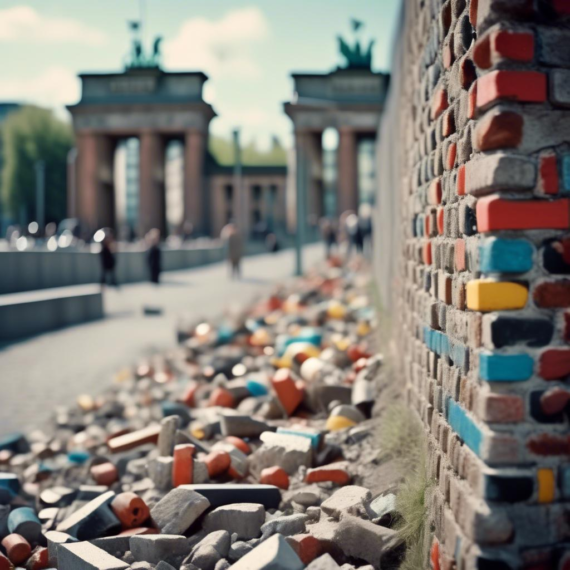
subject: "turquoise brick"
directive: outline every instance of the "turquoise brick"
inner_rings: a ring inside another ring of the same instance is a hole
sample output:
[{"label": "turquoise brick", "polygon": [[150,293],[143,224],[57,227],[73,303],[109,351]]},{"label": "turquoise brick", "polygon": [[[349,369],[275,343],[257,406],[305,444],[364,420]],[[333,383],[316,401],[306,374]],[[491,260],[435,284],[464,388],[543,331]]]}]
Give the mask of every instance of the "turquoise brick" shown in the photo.
[{"label": "turquoise brick", "polygon": [[496,238],[492,238],[484,241],[480,246],[480,271],[488,273],[496,272],[517,273],[521,273],[529,271],[533,266],[533,248],[532,244],[525,240],[509,240]]},{"label": "turquoise brick", "polygon": [[7,473],[0,473],[0,505],[5,504],[9,504],[15,496],[16,497],[20,490],[20,483],[19,479],[15,474]]},{"label": "turquoise brick", "polygon": [[88,452],[80,450],[75,450],[77,451],[72,451],[68,453],[68,458],[70,462],[77,464],[82,464],[89,460],[91,456]]},{"label": "turquoise brick", "polygon": [[570,192],[570,154],[565,154],[562,158],[562,182],[563,188],[565,192]]},{"label": "turquoise brick", "polygon": [[489,353],[481,353],[479,356],[479,374],[481,379],[488,381],[493,381],[514,382],[527,380],[533,375],[534,363],[532,357],[527,354],[506,355]]},{"label": "turquoise brick", "polygon": [[448,396],[447,405],[447,419],[451,427],[471,450],[478,455],[480,455],[480,451],[482,439],[482,434],[480,430],[471,418],[467,414],[464,409],[451,398]]},{"label": "turquoise brick", "polygon": [[310,440],[311,444],[314,449],[318,449],[321,439],[321,433],[313,430],[290,429],[278,427],[276,432],[283,434],[304,437]]},{"label": "turquoise brick", "polygon": [[246,383],[246,387],[250,394],[255,397],[267,395],[269,392],[268,387],[263,383],[257,380],[249,379]]}]

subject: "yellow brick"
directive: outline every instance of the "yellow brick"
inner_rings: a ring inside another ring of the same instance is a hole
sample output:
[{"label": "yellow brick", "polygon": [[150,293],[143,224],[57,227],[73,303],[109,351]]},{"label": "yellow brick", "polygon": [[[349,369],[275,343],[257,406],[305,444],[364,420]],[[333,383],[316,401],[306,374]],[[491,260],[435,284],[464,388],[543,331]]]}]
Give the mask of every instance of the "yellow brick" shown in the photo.
[{"label": "yellow brick", "polygon": [[540,503],[550,503],[554,501],[555,485],[555,480],[553,470],[549,469],[538,469],[537,475],[538,485],[538,499]]},{"label": "yellow brick", "polygon": [[479,311],[489,311],[515,309],[521,309],[526,305],[528,294],[526,287],[517,283],[505,282],[499,282],[481,279],[468,282],[466,287],[467,307],[472,310]]},{"label": "yellow brick", "polygon": [[332,416],[327,419],[326,425],[326,429],[330,431],[337,431],[355,426],[357,423],[345,417],[341,416]]}]

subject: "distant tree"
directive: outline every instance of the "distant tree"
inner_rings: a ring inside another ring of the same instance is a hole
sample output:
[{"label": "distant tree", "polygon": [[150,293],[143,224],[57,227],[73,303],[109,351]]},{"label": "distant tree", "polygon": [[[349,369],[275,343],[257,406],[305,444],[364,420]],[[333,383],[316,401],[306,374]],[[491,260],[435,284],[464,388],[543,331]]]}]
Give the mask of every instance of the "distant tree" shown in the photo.
[{"label": "distant tree", "polygon": [[[245,165],[261,165],[284,166],[287,164],[287,154],[277,137],[273,137],[272,142],[272,147],[268,150],[259,150],[254,140],[242,147],[242,163]],[[234,149],[232,141],[224,138],[213,136],[209,136],[209,150],[220,165],[232,165],[234,162]]]},{"label": "distant tree", "polygon": [[1,187],[4,208],[18,221],[23,213],[27,221],[35,220],[36,216],[36,183],[35,164],[41,160],[45,162],[45,212],[46,222],[59,221],[66,216],[66,179],[67,155],[73,144],[73,135],[70,125],[56,118],[51,110],[31,106],[27,106],[11,114],[5,121],[2,131],[2,142],[4,158]]}]

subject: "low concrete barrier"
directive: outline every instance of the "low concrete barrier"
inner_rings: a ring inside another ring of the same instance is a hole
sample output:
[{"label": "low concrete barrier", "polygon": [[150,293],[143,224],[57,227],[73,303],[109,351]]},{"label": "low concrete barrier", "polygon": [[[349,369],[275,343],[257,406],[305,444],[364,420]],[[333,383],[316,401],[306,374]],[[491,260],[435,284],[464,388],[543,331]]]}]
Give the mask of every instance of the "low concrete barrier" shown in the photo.
[{"label": "low concrete barrier", "polygon": [[21,338],[50,331],[59,328],[98,319],[103,318],[103,302],[101,288],[97,285],[80,285],[80,286],[57,288],[38,291],[17,293],[0,297],[0,341],[11,341]]},{"label": "low concrete barrier", "polygon": [[[2,251],[0,255],[0,295],[60,287],[66,287],[99,282],[101,277],[99,254],[86,251],[58,251],[54,252],[42,251]],[[209,245],[175,249],[164,248],[162,254],[163,271],[170,271],[188,269],[222,261],[225,255],[223,246],[217,241]],[[131,283],[149,280],[145,251],[134,251],[121,251],[117,253],[117,278],[120,284]],[[246,249],[247,256],[267,251],[263,243],[249,243]]]}]

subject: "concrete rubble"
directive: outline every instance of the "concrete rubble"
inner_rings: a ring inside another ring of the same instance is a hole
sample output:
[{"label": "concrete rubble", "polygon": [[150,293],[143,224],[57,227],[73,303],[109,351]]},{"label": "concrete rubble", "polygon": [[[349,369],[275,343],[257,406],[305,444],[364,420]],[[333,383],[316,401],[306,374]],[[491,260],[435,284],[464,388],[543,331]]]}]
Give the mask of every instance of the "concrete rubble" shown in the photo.
[{"label": "concrete rubble", "polygon": [[404,548],[392,527],[397,517],[392,491],[370,485],[379,462],[373,406],[383,388],[379,379],[383,359],[375,353],[375,314],[370,304],[368,276],[363,272],[344,271],[332,265],[279,287],[274,294],[217,321],[193,323],[178,331],[179,346],[118,374],[114,386],[98,397],[81,396],[74,407],[57,409],[51,429],[0,437],[0,569],[128,570],[280,570],[379,569],[385,560],[397,561]]}]

